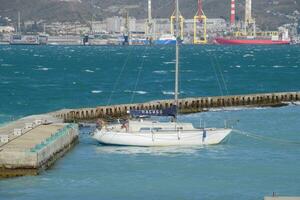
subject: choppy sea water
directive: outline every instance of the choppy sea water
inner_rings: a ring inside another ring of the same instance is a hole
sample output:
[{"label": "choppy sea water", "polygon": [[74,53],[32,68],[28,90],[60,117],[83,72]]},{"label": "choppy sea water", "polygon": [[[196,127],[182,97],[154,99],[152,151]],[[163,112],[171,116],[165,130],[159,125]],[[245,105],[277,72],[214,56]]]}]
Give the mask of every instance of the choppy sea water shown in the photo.
[{"label": "choppy sea water", "polygon": [[[275,108],[235,109],[180,116],[181,121],[193,122],[196,127],[203,120],[207,126],[223,127],[224,119],[238,121],[234,128],[260,136],[244,135],[234,132],[225,144],[215,146],[195,148],[137,148],[101,146],[91,139],[89,135],[91,128],[82,128],[80,138],[80,143],[69,153],[49,170],[36,177],[23,177],[0,181],[0,199],[166,199],[260,199],[275,192],[280,195],[300,195],[300,122],[300,106],[291,105],[287,107]],[[90,47],[56,46],[31,47],[26,46],[0,46],[0,123],[31,114],[42,113],[58,109],[129,102],[139,102],[156,99],[172,98],[174,67],[174,48],[169,46],[155,47]],[[290,91],[300,91],[300,47],[294,46],[184,46],[181,51],[181,97],[195,96]]]}]

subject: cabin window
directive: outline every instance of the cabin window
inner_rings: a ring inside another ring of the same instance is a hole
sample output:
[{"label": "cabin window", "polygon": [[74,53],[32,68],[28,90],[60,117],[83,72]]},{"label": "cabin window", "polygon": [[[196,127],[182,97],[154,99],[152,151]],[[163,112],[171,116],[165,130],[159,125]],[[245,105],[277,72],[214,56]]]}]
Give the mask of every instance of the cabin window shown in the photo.
[{"label": "cabin window", "polygon": [[141,129],[140,127],[140,132],[148,132],[152,130],[153,131],[157,132],[163,129],[160,127],[152,127],[154,128],[146,127],[142,127]]},{"label": "cabin window", "polygon": [[140,128],[140,132],[143,132],[150,131],[150,128],[148,127],[142,127],[144,128]]}]

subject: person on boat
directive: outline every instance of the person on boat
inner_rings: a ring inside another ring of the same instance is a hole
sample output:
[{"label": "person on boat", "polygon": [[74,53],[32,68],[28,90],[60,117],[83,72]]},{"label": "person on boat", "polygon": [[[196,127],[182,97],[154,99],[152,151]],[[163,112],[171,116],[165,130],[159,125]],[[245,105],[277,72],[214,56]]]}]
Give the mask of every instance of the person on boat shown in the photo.
[{"label": "person on boat", "polygon": [[121,129],[126,129],[126,131],[127,133],[129,129],[129,125],[128,122],[124,121],[126,122],[122,123]]},{"label": "person on boat", "polygon": [[105,127],[106,126],[106,122],[104,120],[100,119],[98,119],[96,123],[96,127],[99,128]]}]

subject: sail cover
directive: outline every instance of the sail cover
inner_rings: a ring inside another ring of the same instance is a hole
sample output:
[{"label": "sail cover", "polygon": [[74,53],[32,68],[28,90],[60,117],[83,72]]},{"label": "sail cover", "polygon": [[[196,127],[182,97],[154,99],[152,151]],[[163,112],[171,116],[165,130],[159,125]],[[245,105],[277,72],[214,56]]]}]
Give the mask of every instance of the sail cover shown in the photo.
[{"label": "sail cover", "polygon": [[149,116],[171,116],[175,117],[177,113],[177,108],[176,106],[172,106],[172,107],[164,109],[159,110],[161,109],[154,110],[150,109],[150,110],[131,110],[130,109],[129,114],[134,117]]}]

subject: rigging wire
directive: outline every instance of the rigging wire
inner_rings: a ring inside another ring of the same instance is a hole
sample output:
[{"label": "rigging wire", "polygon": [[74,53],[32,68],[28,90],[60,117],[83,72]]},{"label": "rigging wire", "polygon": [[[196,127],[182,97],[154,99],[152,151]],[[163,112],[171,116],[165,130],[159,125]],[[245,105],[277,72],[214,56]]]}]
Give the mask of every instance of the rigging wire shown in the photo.
[{"label": "rigging wire", "polygon": [[222,96],[224,95],[222,86],[218,75],[218,72],[215,65],[215,61],[212,56],[210,52],[209,54],[208,52],[211,63],[212,66],[215,74],[215,76],[217,80],[218,85],[220,92],[221,96]]},{"label": "rigging wire", "polygon": [[216,65],[218,70],[221,77],[222,82],[227,96],[228,94],[229,96],[229,91],[227,85],[223,74],[221,65],[219,63],[217,58],[215,54],[213,54]]},{"label": "rigging wire", "polygon": [[147,45],[142,54],[142,61],[140,67],[139,65],[139,70],[138,72],[136,81],[134,87],[134,91],[133,89],[130,103],[133,103],[135,96],[136,90],[140,79],[141,73],[143,69],[145,61],[146,56],[145,56],[147,52],[148,48],[148,45]]},{"label": "rigging wire", "polygon": [[122,75],[124,71],[126,66],[127,66],[130,56],[133,50],[131,47],[128,53],[124,63],[118,76],[115,82],[112,90],[109,97],[107,104],[107,106],[111,104],[111,102],[113,95],[115,92],[116,88],[118,85],[120,81]]}]

